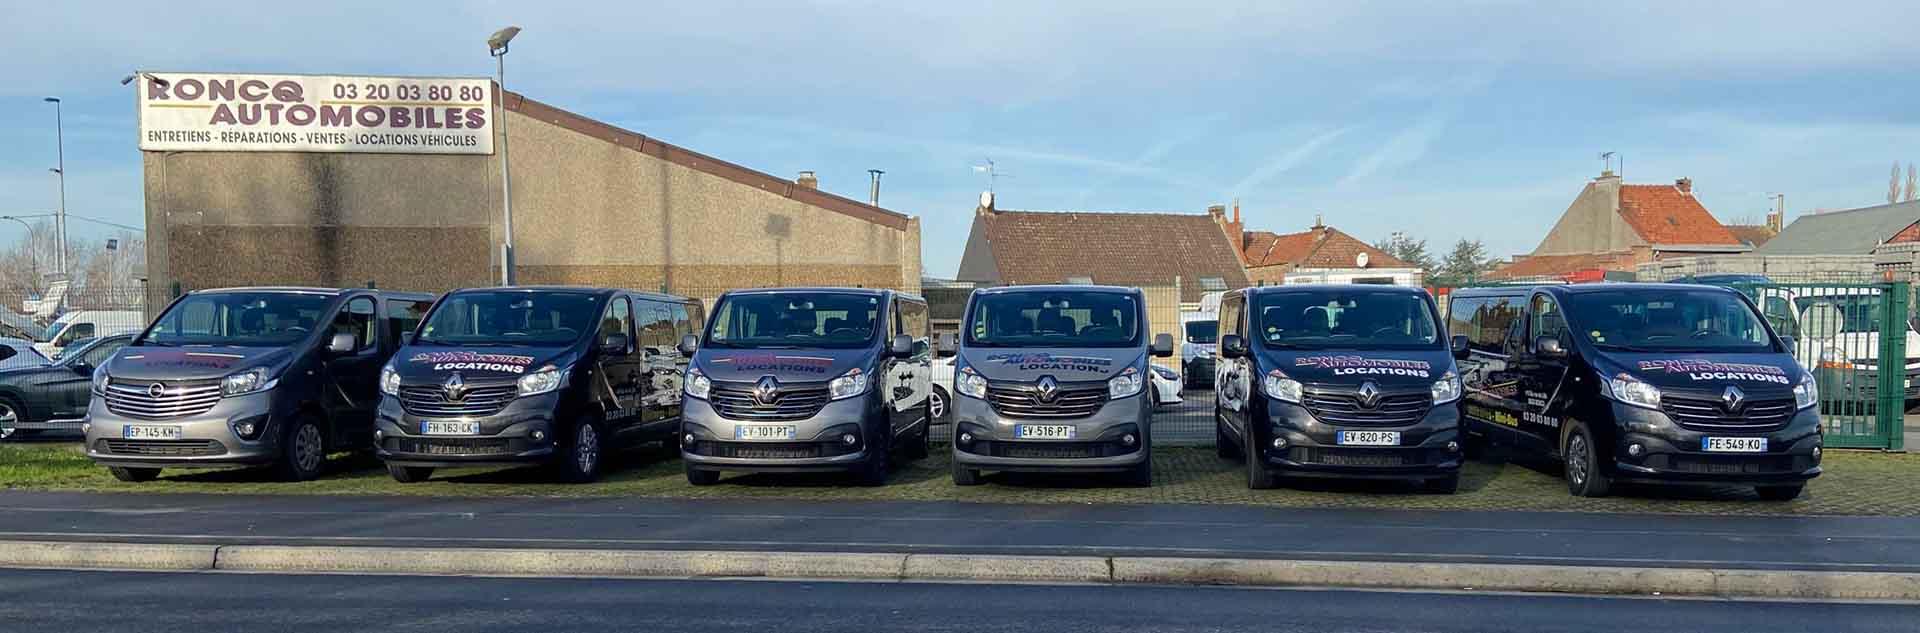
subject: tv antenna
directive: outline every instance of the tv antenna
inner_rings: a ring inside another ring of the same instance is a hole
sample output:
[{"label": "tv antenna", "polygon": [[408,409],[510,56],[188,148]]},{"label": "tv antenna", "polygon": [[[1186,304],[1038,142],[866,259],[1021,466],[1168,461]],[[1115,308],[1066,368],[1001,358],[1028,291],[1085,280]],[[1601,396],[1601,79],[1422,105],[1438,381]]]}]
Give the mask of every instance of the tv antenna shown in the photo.
[{"label": "tv antenna", "polygon": [[988,182],[987,192],[991,193],[994,192],[997,179],[1003,177],[1010,178],[1014,177],[1010,174],[998,173],[995,161],[990,158],[987,158],[984,165],[975,165],[971,168],[976,172],[987,174]]},{"label": "tv antenna", "polygon": [[[1603,161],[1603,171],[1619,173],[1616,169],[1616,158],[1619,154],[1614,151],[1609,151],[1598,154]],[[1619,157],[1618,164],[1621,171],[1623,171],[1623,157]]]}]

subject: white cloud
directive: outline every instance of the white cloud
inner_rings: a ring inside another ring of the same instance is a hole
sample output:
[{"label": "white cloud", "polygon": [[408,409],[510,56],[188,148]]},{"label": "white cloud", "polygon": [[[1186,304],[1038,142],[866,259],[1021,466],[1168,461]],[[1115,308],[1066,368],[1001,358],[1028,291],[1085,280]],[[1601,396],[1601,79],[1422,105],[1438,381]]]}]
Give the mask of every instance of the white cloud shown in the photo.
[{"label": "white cloud", "polygon": [[1344,127],[1322,132],[1281,154],[1257,168],[1231,187],[1231,191],[1237,194],[1250,192],[1273,178],[1296,168],[1324,147],[1344,135],[1352,128]]}]

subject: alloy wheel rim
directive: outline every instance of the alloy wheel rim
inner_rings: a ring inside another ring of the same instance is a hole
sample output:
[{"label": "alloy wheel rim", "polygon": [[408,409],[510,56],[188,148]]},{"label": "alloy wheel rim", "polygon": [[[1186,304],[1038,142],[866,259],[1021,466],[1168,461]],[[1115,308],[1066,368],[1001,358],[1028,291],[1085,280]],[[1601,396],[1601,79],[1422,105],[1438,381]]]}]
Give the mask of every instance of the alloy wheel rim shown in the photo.
[{"label": "alloy wheel rim", "polygon": [[590,425],[583,425],[578,432],[576,444],[577,466],[582,473],[592,472],[597,461],[598,447],[597,431]]},{"label": "alloy wheel rim", "polygon": [[937,419],[943,417],[946,407],[945,398],[937,391],[932,393],[930,400],[930,412],[932,417]]},{"label": "alloy wheel rim", "polygon": [[297,462],[301,470],[310,472],[318,469],[322,456],[320,433],[316,426],[310,424],[301,426],[296,439],[295,448]]},{"label": "alloy wheel rim", "polygon": [[17,422],[18,418],[17,414],[10,405],[0,404],[0,439],[6,439],[11,437],[16,433],[16,429],[10,425]]},{"label": "alloy wheel rim", "polygon": [[1569,478],[1575,484],[1584,484],[1587,476],[1588,447],[1584,437],[1576,435],[1569,442],[1567,469]]}]

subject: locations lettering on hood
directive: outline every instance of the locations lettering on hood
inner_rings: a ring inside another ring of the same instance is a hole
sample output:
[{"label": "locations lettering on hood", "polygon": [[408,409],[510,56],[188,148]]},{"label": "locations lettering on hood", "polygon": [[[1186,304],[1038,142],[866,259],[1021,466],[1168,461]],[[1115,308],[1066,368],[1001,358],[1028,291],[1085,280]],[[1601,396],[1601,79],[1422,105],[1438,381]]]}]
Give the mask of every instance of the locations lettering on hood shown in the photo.
[{"label": "locations lettering on hood", "polygon": [[1734,380],[1775,383],[1785,385],[1792,384],[1785,370],[1773,365],[1738,363],[1724,363],[1699,359],[1660,359],[1638,361],[1638,368],[1642,371],[1656,371],[1672,374],[1684,374],[1692,381],[1721,381]]},{"label": "locations lettering on hood", "polygon": [[460,370],[523,374],[534,361],[534,357],[518,355],[473,352],[469,351],[451,351],[449,352],[424,352],[413,355],[408,361],[415,363],[432,363],[434,371],[449,371]]},{"label": "locations lettering on hood", "polygon": [[999,362],[1014,366],[1020,370],[1060,370],[1090,372],[1101,372],[1113,366],[1113,360],[1109,358],[1057,355],[1042,352],[1034,353],[993,354],[986,357],[986,362]]},{"label": "locations lettering on hood", "polygon": [[781,355],[765,353],[753,353],[751,354],[736,354],[714,358],[710,362],[716,364],[727,364],[742,372],[788,372],[826,374],[832,369],[833,359],[824,357]]},{"label": "locations lettering on hood", "polygon": [[1423,360],[1373,358],[1355,355],[1324,355],[1298,357],[1295,362],[1296,367],[1309,367],[1331,370],[1334,376],[1363,376],[1376,375],[1430,378],[1432,368],[1430,363]]}]

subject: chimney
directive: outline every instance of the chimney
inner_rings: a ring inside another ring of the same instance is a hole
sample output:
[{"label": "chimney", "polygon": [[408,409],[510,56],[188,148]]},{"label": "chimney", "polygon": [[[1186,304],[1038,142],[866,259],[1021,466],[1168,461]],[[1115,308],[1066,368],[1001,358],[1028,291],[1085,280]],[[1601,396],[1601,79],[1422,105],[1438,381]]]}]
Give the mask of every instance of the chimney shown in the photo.
[{"label": "chimney", "polygon": [[886,172],[878,169],[868,169],[871,176],[870,197],[870,203],[872,206],[879,207],[879,200],[881,176]]},{"label": "chimney", "polygon": [[1774,197],[1776,204],[1775,209],[1766,216],[1766,224],[1768,229],[1773,235],[1777,235],[1783,231],[1784,227],[1784,217],[1785,213],[1784,202],[1785,194],[1776,194]]},{"label": "chimney", "polygon": [[1323,219],[1323,214],[1316,212],[1314,224],[1311,228],[1315,230],[1325,229],[1325,225]]},{"label": "chimney", "polygon": [[1226,209],[1226,205],[1209,205],[1207,208],[1207,213],[1218,221],[1224,223],[1224,218]]},{"label": "chimney", "polygon": [[1675,186],[1681,193],[1692,194],[1692,179],[1683,177],[1675,180]]},{"label": "chimney", "polygon": [[818,189],[818,181],[815,172],[810,169],[805,171],[800,171],[795,183],[801,187],[809,189]]}]

